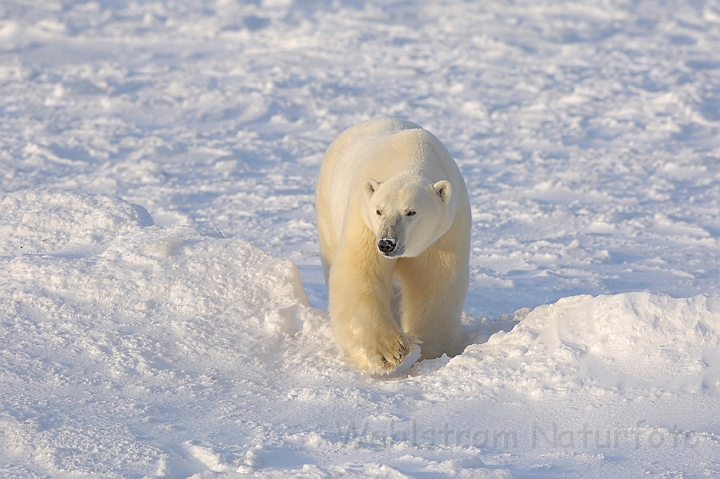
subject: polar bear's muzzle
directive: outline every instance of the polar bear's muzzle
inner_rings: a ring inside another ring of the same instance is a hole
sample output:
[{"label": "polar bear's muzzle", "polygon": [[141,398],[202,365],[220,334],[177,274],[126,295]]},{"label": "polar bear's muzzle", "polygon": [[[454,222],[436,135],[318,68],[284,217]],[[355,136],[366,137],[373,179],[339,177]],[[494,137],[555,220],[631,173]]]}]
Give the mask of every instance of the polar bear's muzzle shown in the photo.
[{"label": "polar bear's muzzle", "polygon": [[396,240],[392,238],[383,238],[378,241],[377,246],[379,251],[386,256],[390,256],[396,248],[397,244]]},{"label": "polar bear's muzzle", "polygon": [[397,215],[391,218],[389,214],[381,224],[376,237],[377,241],[376,245],[379,253],[386,257],[391,258],[402,256],[405,252],[405,244],[403,240],[405,236],[405,227],[401,221],[402,218]]},{"label": "polar bear's muzzle", "polygon": [[395,238],[388,237],[384,237],[377,241],[377,247],[379,252],[384,256],[389,258],[402,256],[405,252],[405,248],[401,245],[400,246]]}]

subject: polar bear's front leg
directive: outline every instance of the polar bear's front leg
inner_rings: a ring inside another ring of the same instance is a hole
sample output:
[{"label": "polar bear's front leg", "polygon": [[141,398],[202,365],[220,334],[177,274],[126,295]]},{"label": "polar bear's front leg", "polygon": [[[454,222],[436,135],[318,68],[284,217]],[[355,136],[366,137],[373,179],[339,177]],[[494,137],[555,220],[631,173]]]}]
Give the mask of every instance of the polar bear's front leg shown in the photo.
[{"label": "polar bear's front leg", "polygon": [[376,251],[374,234],[368,235],[364,232],[359,234],[349,247],[342,241],[331,266],[329,278],[329,310],[336,339],[341,348],[356,368],[371,374],[383,374],[392,372],[401,363],[410,350],[410,344],[392,315],[390,303],[392,292],[392,273],[395,260],[383,258]]},{"label": "polar bear's front leg", "polygon": [[402,283],[402,328],[412,340],[421,339],[421,359],[435,358],[445,354],[451,356],[460,352],[456,348],[461,325],[460,318],[469,280],[468,253],[463,248],[451,245],[461,236],[451,234],[439,240],[419,257],[401,259],[395,271],[400,276]]}]

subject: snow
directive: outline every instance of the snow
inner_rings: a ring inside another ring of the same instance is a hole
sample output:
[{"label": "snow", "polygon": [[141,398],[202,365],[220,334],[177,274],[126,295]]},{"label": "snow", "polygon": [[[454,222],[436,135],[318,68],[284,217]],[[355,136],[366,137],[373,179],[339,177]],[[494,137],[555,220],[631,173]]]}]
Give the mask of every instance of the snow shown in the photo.
[{"label": "snow", "polygon": [[[0,9],[0,477],[114,478],[357,477],[680,477],[720,475],[720,71],[720,7],[714,1],[543,1],[489,2],[397,0],[3,0]],[[389,378],[366,377],[349,367],[333,343],[314,223],[313,189],[324,149],[346,127],[379,115],[416,121],[437,135],[457,160],[468,184],[473,212],[471,283],[463,317],[466,348],[460,356],[419,362]]]}]

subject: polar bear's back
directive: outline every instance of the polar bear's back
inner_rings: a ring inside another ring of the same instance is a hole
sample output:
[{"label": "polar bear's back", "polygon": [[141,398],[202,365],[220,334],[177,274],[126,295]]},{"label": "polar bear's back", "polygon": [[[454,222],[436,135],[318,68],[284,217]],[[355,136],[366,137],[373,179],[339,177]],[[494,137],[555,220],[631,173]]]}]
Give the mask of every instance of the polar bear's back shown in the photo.
[{"label": "polar bear's back", "polygon": [[[361,174],[363,170],[371,170],[376,173],[374,164],[377,160],[377,151],[383,144],[388,142],[395,134],[408,130],[414,130],[423,131],[421,127],[412,122],[390,118],[381,118],[363,122],[344,131],[329,147],[325,155],[321,171],[321,177],[326,173],[332,175],[332,185],[346,183],[345,178],[350,182],[359,178],[366,178]],[[382,181],[381,177],[376,180]]]},{"label": "polar bear's back", "polygon": [[356,186],[370,177],[381,182],[399,173],[412,171],[425,177],[432,182],[447,179],[455,186],[462,184],[463,188],[457,189],[456,193],[466,196],[463,179],[454,161],[443,145],[429,132],[412,122],[389,118],[381,118],[367,121],[350,128],[340,135],[329,147],[324,158],[320,173],[316,203],[326,205],[335,237],[340,236],[350,196],[359,189]]}]

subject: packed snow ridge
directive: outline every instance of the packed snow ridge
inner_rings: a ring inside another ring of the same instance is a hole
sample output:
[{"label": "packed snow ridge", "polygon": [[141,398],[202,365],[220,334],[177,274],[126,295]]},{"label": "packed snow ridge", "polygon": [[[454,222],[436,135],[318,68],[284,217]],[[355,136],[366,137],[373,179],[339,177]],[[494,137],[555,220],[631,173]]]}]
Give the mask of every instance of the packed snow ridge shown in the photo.
[{"label": "packed snow ridge", "polygon": [[[348,364],[333,344],[327,314],[309,306],[295,265],[266,254],[247,241],[189,227],[157,227],[144,208],[115,198],[36,188],[6,195],[2,200],[0,355],[3,387],[0,393],[4,474],[38,476],[77,472],[93,475],[135,477],[154,475],[173,477],[207,469],[214,472],[293,471],[291,464],[275,455],[285,448],[300,456],[339,450],[351,439],[361,451],[366,437],[349,436],[345,407],[364,407],[385,394],[409,403],[490,398],[510,394],[531,398],[576,396],[609,400],[684,394],[720,398],[720,299],[703,295],[681,300],[647,293],[572,297],[496,320],[464,318],[468,346],[460,356],[420,362],[392,381],[357,388],[367,381]],[[313,434],[297,431],[304,418],[286,418],[287,410],[309,402],[321,426]],[[204,441],[219,437],[225,449],[220,453]],[[419,470],[447,467],[422,461]],[[342,463],[324,467],[329,474],[339,473]],[[392,416],[380,415],[375,420],[392,420]]]}]

